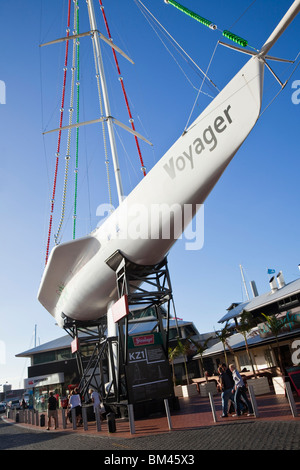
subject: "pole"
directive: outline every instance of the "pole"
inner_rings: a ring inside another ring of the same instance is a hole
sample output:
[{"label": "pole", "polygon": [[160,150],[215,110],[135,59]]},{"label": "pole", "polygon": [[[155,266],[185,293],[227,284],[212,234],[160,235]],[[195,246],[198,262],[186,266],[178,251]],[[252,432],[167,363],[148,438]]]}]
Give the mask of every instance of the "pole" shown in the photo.
[{"label": "pole", "polygon": [[246,284],[243,271],[242,265],[240,265],[241,274],[244,285],[244,286],[246,293],[248,301],[250,300]]},{"label": "pole", "polygon": [[108,131],[111,149],[114,168],[119,204],[123,201],[124,194],[123,190],[117,152],[115,138],[113,126],[113,120],[111,114],[106,82],[101,52],[99,35],[97,31],[97,26],[93,4],[93,0],[87,0],[87,4],[90,24],[91,31],[94,32],[92,38],[94,45],[96,53],[96,57],[97,63],[95,64],[99,73],[103,96],[103,99],[107,122]]},{"label": "pole", "polygon": [[300,11],[300,0],[295,0],[291,6],[277,26],[267,40],[263,46],[258,54],[258,58],[264,58],[266,55],[286,29]]},{"label": "pole", "polygon": [[297,410],[294,399],[293,394],[291,388],[291,386],[289,382],[285,382],[286,393],[290,407],[292,415],[295,419],[298,415]]},{"label": "pole", "polygon": [[172,425],[170,412],[168,399],[164,399],[164,402],[166,413],[168,424],[168,426],[170,430],[172,429]]},{"label": "pole", "polygon": [[135,428],[134,413],[133,406],[132,404],[128,404],[128,412],[130,428],[130,432],[131,434],[135,434]]},{"label": "pole", "polygon": [[259,414],[256,400],[254,390],[252,385],[248,385],[248,388],[251,402],[253,410],[254,415],[257,419],[259,415]]},{"label": "pole", "polygon": [[213,396],[211,392],[208,393],[211,407],[213,418],[214,422],[217,422],[217,420],[215,406]]}]

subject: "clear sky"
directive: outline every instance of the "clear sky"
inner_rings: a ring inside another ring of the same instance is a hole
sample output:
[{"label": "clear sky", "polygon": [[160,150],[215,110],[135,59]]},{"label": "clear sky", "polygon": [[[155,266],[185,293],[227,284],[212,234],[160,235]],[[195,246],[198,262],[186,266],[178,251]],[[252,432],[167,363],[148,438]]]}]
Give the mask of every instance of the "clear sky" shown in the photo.
[{"label": "clear sky", "polygon": [[[27,375],[27,361],[14,356],[32,347],[37,324],[37,345],[63,335],[51,316],[37,301],[37,293],[44,266],[57,140],[57,135],[41,135],[45,131],[58,127],[62,86],[64,44],[39,48],[40,44],[66,35],[67,0],[35,0],[21,1],[1,0],[0,5],[0,225],[1,268],[0,315],[0,383],[9,382],[18,387]],[[287,283],[299,277],[299,147],[300,93],[296,93],[300,78],[300,66],[293,74],[284,90],[266,110],[205,203],[204,216],[204,245],[200,251],[186,251],[184,239],[176,243],[168,258],[176,309],[178,317],[193,321],[201,334],[219,328],[218,320],[223,316],[231,303],[247,300],[239,266],[243,266],[250,296],[249,281],[255,280],[260,294],[269,290],[267,268],[282,270]],[[147,172],[182,133],[192,110],[203,78],[181,56],[157,29],[157,24],[149,23],[141,12],[140,3],[133,0],[103,0],[114,42],[134,60],[135,66],[119,56],[119,61],[137,130],[153,143],[153,149],[144,143],[140,144]],[[234,0],[207,2],[181,0],[185,6],[217,24],[218,29],[213,31],[188,17],[162,0],[144,0],[144,4],[163,26],[202,69],[206,70],[212,58],[209,75],[220,90],[247,60],[247,56],[216,45],[226,28],[248,40],[249,46],[259,49],[292,3],[288,0]],[[84,236],[98,224],[96,212],[99,203],[108,202],[108,197],[101,129],[91,126],[80,133],[80,149],[77,236]],[[98,102],[90,38],[80,40],[80,104],[81,120],[97,119]],[[142,176],[134,138],[117,129],[117,142],[125,192],[129,193]],[[128,118],[110,47],[102,45],[113,116],[128,124]],[[271,55],[294,60],[299,52],[300,16],[298,16],[272,50]],[[62,242],[72,238],[72,204],[74,181],[74,163],[72,163],[68,186],[67,207]],[[62,145],[55,206],[55,217],[52,235],[56,232],[60,217],[66,141]],[[281,88],[266,69],[263,108],[268,106]],[[293,66],[272,61],[271,65],[283,82],[293,72]],[[201,93],[192,113],[192,120],[209,104],[211,98]],[[80,32],[87,32],[86,1],[80,2]],[[99,30],[107,36],[97,1],[94,1]],[[69,86],[68,80],[65,110],[65,125],[68,120]],[[213,87],[204,85],[202,90],[212,96],[217,95]],[[113,202],[116,205],[116,193],[112,182]],[[72,68],[69,61],[68,79]]]}]

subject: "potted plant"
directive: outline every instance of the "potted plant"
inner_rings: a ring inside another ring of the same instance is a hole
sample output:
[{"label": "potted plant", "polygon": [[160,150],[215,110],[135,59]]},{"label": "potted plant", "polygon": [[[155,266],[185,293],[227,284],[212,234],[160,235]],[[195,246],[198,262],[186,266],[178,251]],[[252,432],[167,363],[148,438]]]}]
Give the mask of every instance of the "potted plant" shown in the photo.
[{"label": "potted plant", "polygon": [[[177,396],[183,396],[185,397],[193,395],[197,393],[197,388],[196,384],[190,384],[187,367],[187,354],[190,349],[189,344],[181,341],[179,337],[177,337],[177,345],[173,349],[169,347],[169,360],[171,361],[173,374],[173,379],[175,394]],[[174,369],[174,358],[182,356],[183,358],[187,384],[186,385],[176,386],[176,381]]]}]

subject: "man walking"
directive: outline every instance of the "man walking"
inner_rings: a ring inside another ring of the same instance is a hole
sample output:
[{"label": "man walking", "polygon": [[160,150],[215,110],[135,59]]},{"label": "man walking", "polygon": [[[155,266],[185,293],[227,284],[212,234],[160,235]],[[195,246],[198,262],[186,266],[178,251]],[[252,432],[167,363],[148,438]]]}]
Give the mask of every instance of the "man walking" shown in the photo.
[{"label": "man walking", "polygon": [[47,430],[50,430],[51,422],[51,418],[55,419],[54,420],[55,428],[56,430],[58,426],[57,425],[57,401],[55,397],[54,396],[53,392],[50,392],[50,395],[48,399],[48,425]]},{"label": "man walking", "polygon": [[248,416],[254,415],[253,414],[253,410],[252,405],[247,396],[246,389],[245,385],[241,376],[237,370],[234,364],[230,364],[229,368],[232,373],[233,378],[234,382],[234,399],[236,411],[236,415],[232,415],[235,416],[241,416],[242,400],[242,398],[245,402],[248,408]]}]

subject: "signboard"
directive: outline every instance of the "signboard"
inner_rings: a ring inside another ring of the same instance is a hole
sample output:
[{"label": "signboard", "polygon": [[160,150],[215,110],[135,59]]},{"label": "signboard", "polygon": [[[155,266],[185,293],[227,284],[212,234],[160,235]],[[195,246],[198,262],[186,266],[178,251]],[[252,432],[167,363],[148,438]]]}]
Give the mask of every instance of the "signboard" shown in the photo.
[{"label": "signboard", "polygon": [[71,343],[71,350],[72,354],[79,350],[79,340],[77,336]]},{"label": "signboard", "polygon": [[291,367],[286,369],[288,373],[289,377],[295,388],[298,396],[300,396],[300,367]]},{"label": "signboard", "polygon": [[127,381],[129,402],[132,404],[157,399],[167,398],[173,396],[173,387],[169,362],[162,345],[162,338],[160,333],[152,333],[143,335],[130,337],[128,341],[128,364],[126,367],[126,375]]},{"label": "signboard", "polygon": [[57,373],[49,375],[41,376],[40,376],[24,379],[24,388],[28,389],[38,387],[57,384],[65,382],[64,381],[64,373]]},{"label": "signboard", "polygon": [[128,299],[126,294],[125,294],[115,303],[113,304],[112,309],[113,319],[115,323],[129,314]]},{"label": "signboard", "polygon": [[[298,329],[300,328],[300,314],[298,313],[293,313],[288,311],[285,315],[281,316],[277,316],[278,320],[282,319],[284,322],[281,332],[285,332],[293,330]],[[267,322],[265,322],[257,325],[258,332],[261,338],[265,338],[273,335]]]}]

